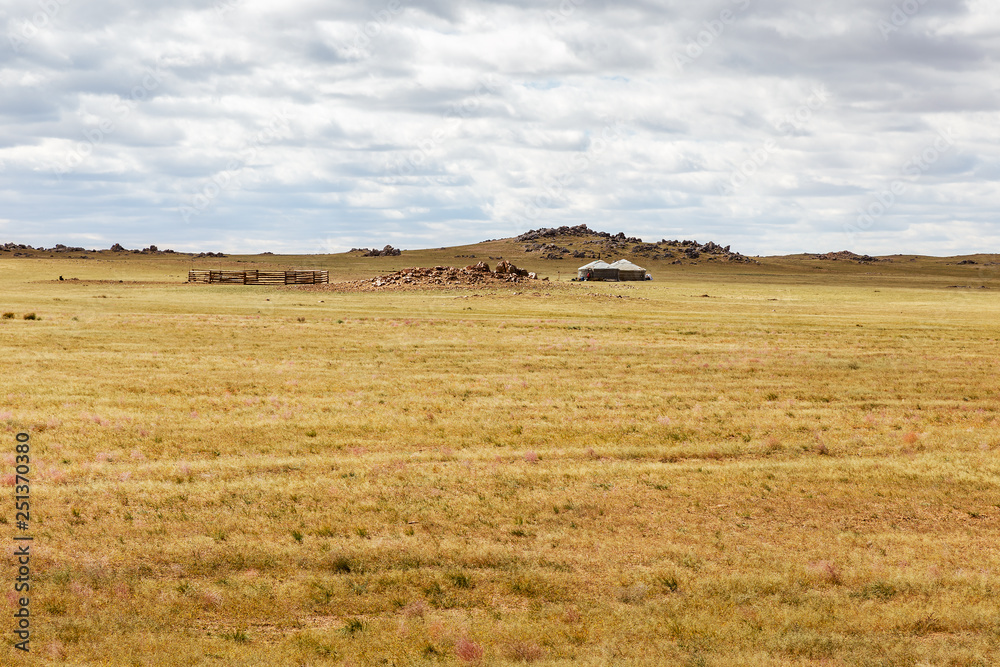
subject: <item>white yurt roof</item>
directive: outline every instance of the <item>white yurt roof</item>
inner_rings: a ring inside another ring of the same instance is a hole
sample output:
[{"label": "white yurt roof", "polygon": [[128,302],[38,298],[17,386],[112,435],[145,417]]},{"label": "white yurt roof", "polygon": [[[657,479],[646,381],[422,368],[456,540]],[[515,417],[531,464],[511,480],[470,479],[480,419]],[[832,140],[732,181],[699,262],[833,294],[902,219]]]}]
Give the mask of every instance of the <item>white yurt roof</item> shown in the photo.
[{"label": "white yurt roof", "polygon": [[621,259],[616,261],[609,266],[612,268],[616,268],[620,270],[633,271],[645,271],[645,269],[625,259]]},{"label": "white yurt roof", "polygon": [[578,271],[582,270],[595,269],[604,269],[612,267],[607,263],[601,260],[595,260],[581,267],[579,267]]}]

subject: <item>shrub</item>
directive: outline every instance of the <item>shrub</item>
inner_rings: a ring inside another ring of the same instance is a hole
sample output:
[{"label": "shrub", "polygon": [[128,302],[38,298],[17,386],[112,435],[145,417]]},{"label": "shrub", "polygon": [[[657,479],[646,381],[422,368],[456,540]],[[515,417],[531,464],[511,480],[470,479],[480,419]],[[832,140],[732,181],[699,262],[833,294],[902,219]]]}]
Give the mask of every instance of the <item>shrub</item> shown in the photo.
[{"label": "shrub", "polygon": [[522,642],[517,642],[509,646],[507,651],[509,658],[515,661],[528,662],[532,662],[540,659],[544,657],[544,651],[541,647],[534,643]]},{"label": "shrub", "polygon": [[34,312],[26,314],[23,317],[24,320],[35,320],[39,319],[36,315]]},{"label": "shrub", "polygon": [[839,569],[833,562],[824,560],[813,564],[812,568],[822,580],[832,584],[838,585],[842,583],[842,576]]},{"label": "shrub", "polygon": [[4,312],[2,316],[3,319],[11,319],[15,318],[15,313],[11,312]]},{"label": "shrub", "polygon": [[464,662],[468,662],[472,663],[480,661],[484,654],[484,649],[476,643],[468,639],[462,638],[457,641],[455,647],[455,652],[457,657]]}]

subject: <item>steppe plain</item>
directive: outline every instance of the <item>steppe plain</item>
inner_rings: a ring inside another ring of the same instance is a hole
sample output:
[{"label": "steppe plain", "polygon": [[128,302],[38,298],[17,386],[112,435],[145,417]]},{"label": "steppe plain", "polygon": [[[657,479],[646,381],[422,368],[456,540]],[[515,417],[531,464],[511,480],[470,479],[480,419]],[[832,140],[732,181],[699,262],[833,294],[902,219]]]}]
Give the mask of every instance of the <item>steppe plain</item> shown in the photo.
[{"label": "steppe plain", "polygon": [[[3,663],[78,665],[994,665],[1000,663],[1000,344],[1000,256],[941,258],[898,256],[871,265],[798,256],[759,258],[760,264],[645,261],[655,280],[641,283],[568,283],[580,260],[541,260],[510,240],[366,259],[354,255],[201,257],[113,252],[0,254],[0,330],[4,484],[8,491],[2,529],[9,546],[13,525],[14,435],[24,430],[32,436],[33,653],[23,656],[6,626]],[[409,266],[463,265],[500,256],[550,279],[519,284],[398,291],[184,284],[190,268],[327,268],[333,281],[357,280]],[[13,564],[5,558],[3,612],[11,627]]]}]

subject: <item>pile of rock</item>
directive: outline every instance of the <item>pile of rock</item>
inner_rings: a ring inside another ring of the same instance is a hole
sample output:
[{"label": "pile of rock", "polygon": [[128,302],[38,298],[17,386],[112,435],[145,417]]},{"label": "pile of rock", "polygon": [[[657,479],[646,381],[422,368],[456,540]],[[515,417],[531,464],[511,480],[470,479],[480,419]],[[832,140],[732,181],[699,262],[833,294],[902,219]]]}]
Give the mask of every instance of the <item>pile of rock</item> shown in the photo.
[{"label": "pile of rock", "polygon": [[867,264],[879,262],[891,262],[892,260],[887,258],[883,259],[878,258],[867,255],[861,255],[845,250],[843,251],[810,255],[814,259],[836,261],[853,261],[862,264]]},{"label": "pile of rock", "polygon": [[406,288],[436,286],[469,286],[502,283],[518,283],[527,280],[537,280],[537,274],[520,268],[505,260],[496,265],[496,269],[491,271],[489,265],[481,261],[476,264],[460,268],[443,266],[406,268],[391,274],[363,281],[359,281],[355,284],[361,288]]},{"label": "pile of rock", "polygon": [[401,250],[395,248],[390,245],[386,245],[382,250],[362,248],[352,248],[350,252],[361,252],[363,257],[397,256],[401,255]]}]

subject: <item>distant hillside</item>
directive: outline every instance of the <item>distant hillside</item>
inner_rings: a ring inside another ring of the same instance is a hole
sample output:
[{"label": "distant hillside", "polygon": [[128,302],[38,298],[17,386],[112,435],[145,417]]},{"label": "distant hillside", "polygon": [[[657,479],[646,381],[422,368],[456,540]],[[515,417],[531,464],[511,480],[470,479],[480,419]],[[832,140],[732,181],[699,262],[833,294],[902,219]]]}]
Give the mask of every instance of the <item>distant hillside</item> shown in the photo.
[{"label": "distant hillside", "polygon": [[[51,248],[45,248],[44,246],[34,247],[30,245],[8,242],[0,245],[0,253],[11,252],[16,256],[26,255],[23,251],[58,253],[98,253],[103,252],[145,254],[178,254],[193,255],[193,253],[178,253],[171,249],[159,249],[155,244],[142,249],[129,249],[117,243],[113,245],[107,250],[87,249],[83,247],[69,246],[62,244],[56,244]],[[200,257],[227,257],[222,253],[204,252],[193,256]]]}]

